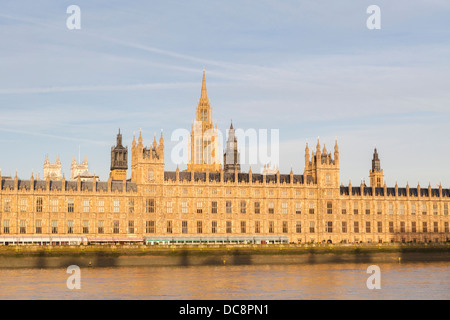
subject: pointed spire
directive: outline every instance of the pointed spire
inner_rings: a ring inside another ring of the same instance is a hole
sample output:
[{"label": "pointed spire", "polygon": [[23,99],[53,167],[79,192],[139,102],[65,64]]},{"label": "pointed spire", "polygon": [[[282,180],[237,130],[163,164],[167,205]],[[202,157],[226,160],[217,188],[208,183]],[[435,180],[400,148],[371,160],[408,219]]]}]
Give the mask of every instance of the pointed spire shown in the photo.
[{"label": "pointed spire", "polygon": [[138,144],[141,145],[143,144],[142,134],[142,130],[140,129],[138,141]]},{"label": "pointed spire", "polygon": [[207,96],[206,82],[205,75],[205,69],[203,69],[203,77],[202,82],[201,95],[200,100],[206,100],[208,99]]},{"label": "pointed spire", "polygon": [[164,144],[163,132],[163,129],[161,129],[161,134],[159,142],[161,146],[162,145]]}]

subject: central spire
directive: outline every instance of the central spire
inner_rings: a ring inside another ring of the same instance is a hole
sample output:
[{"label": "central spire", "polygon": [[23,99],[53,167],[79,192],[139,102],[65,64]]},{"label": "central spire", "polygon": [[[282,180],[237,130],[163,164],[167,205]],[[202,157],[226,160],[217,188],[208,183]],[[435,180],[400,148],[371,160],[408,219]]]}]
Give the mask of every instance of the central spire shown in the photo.
[{"label": "central spire", "polygon": [[206,84],[205,73],[205,69],[203,69],[203,75],[202,84],[201,95],[201,99],[207,99],[207,93]]}]

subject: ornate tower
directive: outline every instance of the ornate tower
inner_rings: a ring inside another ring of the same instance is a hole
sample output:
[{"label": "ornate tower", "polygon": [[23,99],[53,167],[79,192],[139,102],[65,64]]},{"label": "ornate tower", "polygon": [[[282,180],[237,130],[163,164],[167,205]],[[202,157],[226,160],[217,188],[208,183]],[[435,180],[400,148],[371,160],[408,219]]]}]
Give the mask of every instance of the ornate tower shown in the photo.
[{"label": "ornate tower", "polygon": [[370,185],[373,186],[378,187],[382,187],[383,185],[383,171],[381,168],[380,164],[380,160],[378,156],[377,150],[375,147],[372,162],[372,170],[370,170]]},{"label": "ornate tower", "polygon": [[110,176],[111,180],[126,180],[127,176],[128,163],[127,161],[128,149],[122,145],[122,135],[119,128],[119,132],[117,135],[116,146],[111,147],[111,168]]},{"label": "ornate tower", "polygon": [[85,156],[82,163],[77,163],[75,155],[72,160],[71,167],[71,173],[70,180],[76,180],[78,176],[84,175],[88,174],[88,164],[87,159]]},{"label": "ornate tower", "polygon": [[230,128],[228,132],[228,137],[226,147],[226,149],[224,153],[224,172],[227,173],[234,173],[236,169],[239,173],[240,171],[240,155],[237,148],[237,140],[235,136],[235,131],[231,122]]},{"label": "ornate tower", "polygon": [[195,123],[191,129],[190,146],[190,157],[187,170],[189,171],[206,172],[219,172],[221,168],[219,157],[219,142],[217,129],[217,125],[214,127],[212,120],[212,112],[207,94],[205,75],[205,70],[203,70],[203,76],[201,94],[196,113],[196,119]]},{"label": "ornate tower", "polygon": [[155,135],[152,145],[144,148],[141,131],[139,137],[138,144],[133,136],[132,150],[131,171],[131,180],[135,182],[139,185],[158,183],[162,183],[164,178],[164,141],[162,131],[158,146]]},{"label": "ornate tower", "polygon": [[339,187],[340,183],[339,154],[339,148],[336,140],[334,148],[334,160],[330,151],[329,154],[324,144],[322,151],[318,139],[316,147],[316,153],[312,152],[310,157],[308,144],[306,145],[305,152],[305,166],[304,173],[305,181],[312,181],[320,186],[328,188],[331,187]]},{"label": "ornate tower", "polygon": [[59,154],[56,160],[56,163],[50,163],[48,157],[48,153],[45,158],[44,165],[44,179],[47,179],[48,176],[51,180],[61,180],[61,164],[60,158]]}]

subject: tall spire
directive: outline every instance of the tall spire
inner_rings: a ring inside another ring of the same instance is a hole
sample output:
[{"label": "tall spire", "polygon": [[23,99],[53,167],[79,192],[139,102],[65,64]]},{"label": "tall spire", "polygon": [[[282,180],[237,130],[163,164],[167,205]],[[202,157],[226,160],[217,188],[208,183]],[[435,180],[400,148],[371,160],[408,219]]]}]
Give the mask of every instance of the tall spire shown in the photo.
[{"label": "tall spire", "polygon": [[206,85],[205,74],[205,69],[203,69],[203,75],[202,84],[201,95],[200,100],[208,100],[207,93]]}]

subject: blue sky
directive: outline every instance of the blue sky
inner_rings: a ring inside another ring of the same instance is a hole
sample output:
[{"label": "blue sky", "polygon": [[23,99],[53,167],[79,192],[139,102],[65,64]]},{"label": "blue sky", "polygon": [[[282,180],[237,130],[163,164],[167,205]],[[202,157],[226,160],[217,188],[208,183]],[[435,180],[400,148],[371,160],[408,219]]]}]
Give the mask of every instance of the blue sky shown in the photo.
[{"label": "blue sky", "polygon": [[[176,167],[168,155],[176,142],[170,142],[171,133],[178,128],[190,129],[200,95],[202,70],[206,68],[208,94],[213,112],[213,119],[221,130],[227,129],[232,118],[235,128],[280,129],[280,172],[303,173],[305,143],[315,146],[318,136],[331,152],[336,138],[340,146],[341,182],[357,184],[368,177],[374,145],[378,149],[387,184],[435,185],[440,183],[448,189],[450,182],[449,158],[450,90],[450,2],[443,0],[413,1],[147,1],[5,1],[0,2],[0,165],[2,175],[14,175],[17,169],[19,177],[28,179],[32,172],[42,174],[45,154],[53,161],[60,155],[66,177],[70,175],[70,164],[73,156],[87,157],[90,170],[106,180],[109,174],[110,148],[120,127],[125,145],[131,146],[133,133],[142,129],[144,144],[150,145],[154,134],[164,130],[166,150],[166,171]],[[81,8],[81,30],[70,30],[66,28],[67,6],[75,4]],[[381,8],[381,30],[368,30],[366,8],[374,3]]]}]

